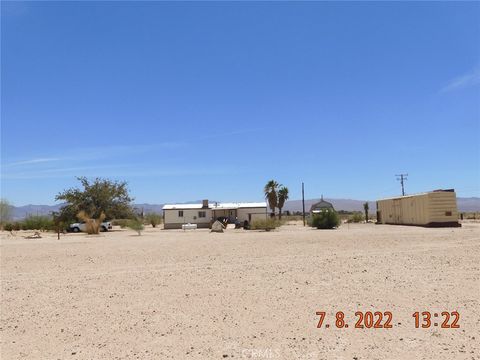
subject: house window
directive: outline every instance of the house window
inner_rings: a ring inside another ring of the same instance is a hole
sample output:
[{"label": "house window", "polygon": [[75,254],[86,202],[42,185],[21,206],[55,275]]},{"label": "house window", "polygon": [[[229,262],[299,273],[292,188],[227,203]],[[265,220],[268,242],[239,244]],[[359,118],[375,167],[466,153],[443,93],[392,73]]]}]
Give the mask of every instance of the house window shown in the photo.
[{"label": "house window", "polygon": [[178,211],[178,217],[183,217],[184,215],[183,211]]},{"label": "house window", "polygon": [[199,211],[198,213],[198,217],[201,218],[205,218],[206,216],[206,212],[204,211]]},{"label": "house window", "polygon": [[446,211],[445,214],[445,216],[452,216],[452,212],[450,211]]}]

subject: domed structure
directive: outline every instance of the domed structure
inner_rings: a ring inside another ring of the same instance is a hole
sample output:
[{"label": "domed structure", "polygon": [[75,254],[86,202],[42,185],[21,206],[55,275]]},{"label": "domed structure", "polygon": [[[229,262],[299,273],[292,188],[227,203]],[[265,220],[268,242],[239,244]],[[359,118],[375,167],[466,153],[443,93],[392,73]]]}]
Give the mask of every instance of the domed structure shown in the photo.
[{"label": "domed structure", "polygon": [[323,211],[334,210],[334,208],[332,204],[331,203],[324,200],[322,195],[320,201],[316,203],[311,206],[310,213],[315,214]]}]

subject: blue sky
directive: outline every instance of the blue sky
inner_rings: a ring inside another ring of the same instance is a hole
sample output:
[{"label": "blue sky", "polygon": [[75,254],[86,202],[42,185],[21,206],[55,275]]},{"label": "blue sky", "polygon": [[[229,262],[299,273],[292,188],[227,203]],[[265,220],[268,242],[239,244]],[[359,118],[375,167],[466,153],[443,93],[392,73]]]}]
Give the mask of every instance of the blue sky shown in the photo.
[{"label": "blue sky", "polygon": [[307,198],[323,196],[334,198],[375,199],[401,193],[394,174],[409,173],[406,193],[454,187],[459,196],[480,196],[480,3],[459,3],[331,3],[315,2],[293,3],[211,2],[179,3],[155,2],[51,2],[2,2],[1,25],[1,195],[14,204],[53,204],[55,193],[78,184],[74,176],[103,177],[127,181],[136,202],[162,203],[207,198],[222,201],[252,201],[262,199],[262,187],[271,177],[288,186],[293,200],[301,197],[301,181],[305,182]]}]

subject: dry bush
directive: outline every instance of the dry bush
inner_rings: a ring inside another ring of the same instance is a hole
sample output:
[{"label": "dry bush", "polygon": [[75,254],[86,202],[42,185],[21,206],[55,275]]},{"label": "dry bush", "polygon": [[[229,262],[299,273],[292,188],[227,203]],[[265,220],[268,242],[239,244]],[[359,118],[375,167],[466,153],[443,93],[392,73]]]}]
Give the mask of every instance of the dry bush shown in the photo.
[{"label": "dry bush", "polygon": [[152,225],[153,229],[154,228],[162,222],[162,217],[160,214],[154,213],[148,213],[145,217],[146,222]]},{"label": "dry bush", "polygon": [[142,222],[140,220],[136,219],[132,219],[127,223],[127,227],[137,232],[140,237],[142,231],[144,230],[144,226]]},{"label": "dry bush", "polygon": [[359,223],[363,221],[364,219],[363,215],[360,212],[356,212],[350,216],[347,222],[350,223]]},{"label": "dry bush", "polygon": [[99,218],[98,219],[94,219],[87,215],[85,211],[81,210],[77,215],[77,217],[81,220],[85,222],[86,230],[87,234],[99,234],[101,226],[101,224],[105,218],[105,214],[103,212],[101,213]]},{"label": "dry bush", "polygon": [[278,227],[279,227],[285,223],[285,221],[271,218],[267,218],[269,219],[258,219],[254,220],[251,224],[250,229],[255,230],[264,230],[268,231],[273,230]]}]

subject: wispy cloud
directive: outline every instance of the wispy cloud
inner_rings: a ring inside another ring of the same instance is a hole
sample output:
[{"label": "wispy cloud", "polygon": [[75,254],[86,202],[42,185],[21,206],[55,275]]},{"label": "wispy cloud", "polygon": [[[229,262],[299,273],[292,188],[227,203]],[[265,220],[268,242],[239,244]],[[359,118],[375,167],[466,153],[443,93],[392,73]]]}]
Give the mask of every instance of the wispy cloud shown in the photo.
[{"label": "wispy cloud", "polygon": [[27,159],[23,159],[3,164],[1,165],[4,167],[18,167],[22,166],[26,168],[31,167],[37,168],[41,165],[49,166],[53,162],[58,162],[73,161],[76,163],[84,161],[91,161],[117,157],[127,154],[139,154],[162,149],[176,149],[188,145],[184,142],[169,141],[156,144],[113,145],[105,146],[67,149],[61,153],[62,155]]},{"label": "wispy cloud", "polygon": [[220,138],[226,138],[232,136],[241,135],[258,132],[262,129],[242,129],[225,132],[215,133],[194,138],[189,140],[185,139],[177,139],[151,144],[107,145],[103,146],[67,149],[60,154],[53,154],[55,156],[48,156],[52,154],[42,157],[27,159],[23,159],[1,165],[4,167],[22,166],[26,168],[32,167],[36,169],[43,164],[47,166],[52,162],[56,162],[59,164],[62,162],[72,162],[76,163],[88,161],[94,161],[117,158],[127,155],[151,153],[163,150],[173,150],[195,145],[198,141]]},{"label": "wispy cloud", "polygon": [[219,166],[195,168],[186,168],[162,166],[161,169],[154,169],[143,166],[134,164],[129,165],[83,166],[63,168],[55,168],[36,171],[29,171],[1,174],[0,178],[3,180],[20,180],[43,179],[50,179],[69,178],[77,176],[98,177],[119,177],[123,178],[142,177],[170,177],[194,175],[201,176],[221,175],[237,173],[236,174],[246,171],[238,166],[219,165]]},{"label": "wispy cloud", "polygon": [[123,169],[130,167],[134,165],[97,165],[93,166],[89,165],[87,166],[64,167],[41,169],[24,169],[20,172],[12,172],[2,173],[0,177],[2,179],[26,179],[49,178],[59,178],[76,176],[80,175],[94,176],[101,175],[113,170],[119,172]]},{"label": "wispy cloud", "polygon": [[442,93],[448,92],[468,87],[480,84],[480,65],[468,73],[461,76],[456,77],[449,81],[447,85],[443,87],[440,91]]},{"label": "wispy cloud", "polygon": [[60,158],[33,158],[35,159],[31,159],[14,162],[4,165],[6,166],[10,166],[27,165],[43,163],[48,163],[61,160]]},{"label": "wispy cloud", "polygon": [[[131,177],[154,176],[174,176],[187,175],[220,174],[231,173],[234,169],[224,167],[216,169],[208,168],[192,169],[190,164],[187,168],[169,168],[168,156],[165,157],[165,151],[171,152],[181,148],[195,147],[201,141],[219,138],[227,138],[260,131],[260,129],[241,129],[224,132],[220,132],[187,139],[173,139],[152,144],[141,144],[107,145],[103,146],[65,149],[61,154],[44,154],[35,158],[19,159],[12,162],[2,164],[1,179],[24,179],[72,177],[81,174],[87,176],[127,176]],[[167,161],[160,161],[159,154],[163,154]],[[152,159],[145,164],[144,158]],[[152,167],[160,168],[162,169],[152,169]]]}]

